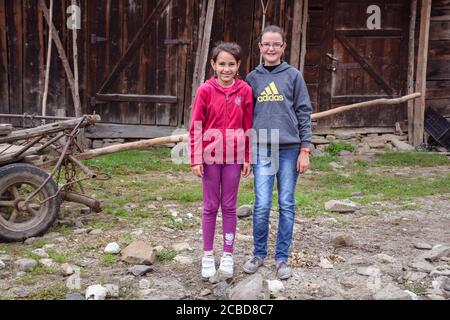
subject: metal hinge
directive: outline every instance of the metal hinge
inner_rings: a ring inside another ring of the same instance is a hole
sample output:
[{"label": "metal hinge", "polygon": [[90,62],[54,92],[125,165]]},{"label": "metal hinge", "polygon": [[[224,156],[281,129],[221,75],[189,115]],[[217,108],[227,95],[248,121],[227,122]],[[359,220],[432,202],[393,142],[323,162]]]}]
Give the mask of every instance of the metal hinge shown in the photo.
[{"label": "metal hinge", "polygon": [[164,41],[165,46],[166,45],[186,45],[190,44],[190,41],[186,39],[168,39]]},{"label": "metal hinge", "polygon": [[91,44],[95,44],[100,42],[104,42],[108,41],[108,39],[104,37],[97,36],[96,34],[91,34]]}]

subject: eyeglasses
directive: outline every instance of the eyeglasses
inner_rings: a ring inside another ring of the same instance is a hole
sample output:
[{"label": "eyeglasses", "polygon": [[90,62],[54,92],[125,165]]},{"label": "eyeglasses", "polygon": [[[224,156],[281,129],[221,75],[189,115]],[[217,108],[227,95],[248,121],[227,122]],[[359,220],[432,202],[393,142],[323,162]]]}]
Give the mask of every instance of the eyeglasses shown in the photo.
[{"label": "eyeglasses", "polygon": [[279,49],[283,47],[284,45],[284,43],[278,42],[272,43],[268,43],[264,42],[259,44],[261,45],[263,49],[270,49],[268,48],[273,47],[275,49]]}]

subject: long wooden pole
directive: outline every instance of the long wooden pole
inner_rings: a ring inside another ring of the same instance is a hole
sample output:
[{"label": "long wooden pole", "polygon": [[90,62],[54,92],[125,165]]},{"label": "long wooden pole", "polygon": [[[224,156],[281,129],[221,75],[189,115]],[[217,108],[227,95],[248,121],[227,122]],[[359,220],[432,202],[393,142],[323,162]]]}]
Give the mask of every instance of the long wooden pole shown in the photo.
[{"label": "long wooden pole", "polygon": [[[74,102],[75,109],[75,113],[76,117],[81,117],[83,112],[82,111],[79,90],[79,77],[78,54],[78,49],[77,40],[78,36],[77,31],[77,25],[73,26],[73,55],[74,77],[74,84],[75,96],[76,98]],[[77,0],[72,0],[72,5],[74,6],[78,6]],[[75,18],[78,19],[78,17]]]},{"label": "long wooden pole", "polygon": [[199,85],[205,81],[205,76],[209,53],[211,37],[213,18],[214,18],[215,0],[209,0],[208,5],[204,31],[201,58],[199,72],[199,81],[200,79]]},{"label": "long wooden pole", "polygon": [[417,65],[416,92],[420,92],[422,94],[421,99],[415,102],[414,117],[414,122],[413,145],[416,147],[423,143],[424,135],[424,125],[425,111],[427,76],[428,53],[429,45],[429,35],[432,0],[422,0],[421,20],[420,27],[419,47]]},{"label": "long wooden pole", "polygon": [[303,18],[303,0],[298,0],[294,3],[293,26],[291,42],[290,63],[293,67],[300,69],[300,59],[301,45]]},{"label": "long wooden pole", "polygon": [[[42,108],[42,116],[46,118],[47,112],[47,103],[49,86],[51,61],[52,55],[53,34],[53,30],[50,26],[49,28],[47,58],[45,76],[44,91],[43,95]],[[51,24],[53,21],[53,0],[50,0],[49,13],[49,20]],[[43,120],[44,125],[45,124],[45,120]]]},{"label": "long wooden pole", "polygon": [[[409,50],[408,65],[407,88],[407,94],[412,94],[414,91],[414,74],[415,68],[414,64],[415,60],[415,33],[416,29],[417,9],[417,0],[411,0],[411,17],[409,31]],[[413,125],[414,119],[414,101],[410,100],[408,103],[408,127],[409,143],[413,145],[413,133],[414,129]]]},{"label": "long wooden pole", "polygon": [[300,70],[303,74],[304,73],[304,69],[307,50],[307,28],[309,17],[309,2],[308,0],[304,0],[303,18],[302,33],[302,43],[301,47],[300,64]]}]

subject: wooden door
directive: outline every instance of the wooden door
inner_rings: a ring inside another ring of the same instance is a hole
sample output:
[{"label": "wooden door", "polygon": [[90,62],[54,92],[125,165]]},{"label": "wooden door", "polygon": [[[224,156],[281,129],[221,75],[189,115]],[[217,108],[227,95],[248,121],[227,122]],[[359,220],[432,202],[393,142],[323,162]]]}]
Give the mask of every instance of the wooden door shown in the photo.
[{"label": "wooden door", "polygon": [[[402,0],[376,1],[335,0],[330,2],[327,10],[331,11],[324,17],[330,17],[327,26],[332,29],[326,41],[322,61],[323,74],[320,105],[322,110],[328,110],[344,105],[381,98],[393,98],[405,94],[408,54],[409,1]],[[372,108],[352,111],[321,121],[322,125],[338,127],[383,126],[391,126],[398,122],[406,120],[406,106],[381,106]]]},{"label": "wooden door", "polygon": [[101,115],[103,122],[130,125],[140,125],[177,127],[182,124],[184,99],[187,47],[188,42],[185,38],[186,24],[184,13],[186,9],[186,1],[164,0],[109,0],[107,1],[89,1],[89,29],[90,43],[89,48],[90,64],[89,68],[90,72],[89,84],[91,111]]}]

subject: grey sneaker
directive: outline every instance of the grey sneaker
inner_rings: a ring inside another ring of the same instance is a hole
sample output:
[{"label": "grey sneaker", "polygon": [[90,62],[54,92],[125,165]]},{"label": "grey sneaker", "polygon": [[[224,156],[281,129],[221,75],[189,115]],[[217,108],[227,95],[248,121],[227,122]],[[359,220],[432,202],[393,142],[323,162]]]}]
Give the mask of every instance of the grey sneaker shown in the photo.
[{"label": "grey sneaker", "polygon": [[280,262],[279,264],[278,262],[276,267],[277,273],[277,277],[281,280],[285,280],[289,279],[292,275],[292,271],[291,269],[286,262]]},{"label": "grey sneaker", "polygon": [[250,274],[254,274],[264,263],[264,259],[257,257],[253,257],[253,258],[249,260],[244,264],[243,268],[245,273]]}]

